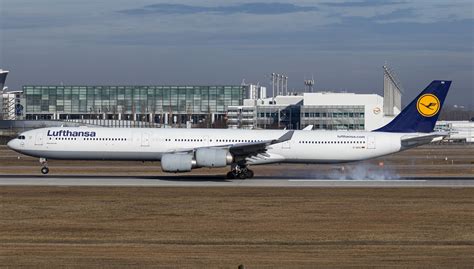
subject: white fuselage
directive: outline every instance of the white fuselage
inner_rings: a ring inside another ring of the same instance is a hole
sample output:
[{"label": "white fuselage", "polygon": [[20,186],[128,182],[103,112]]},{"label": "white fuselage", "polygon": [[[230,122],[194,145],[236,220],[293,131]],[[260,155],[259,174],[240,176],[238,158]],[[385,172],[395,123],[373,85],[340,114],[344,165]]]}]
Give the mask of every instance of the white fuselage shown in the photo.
[{"label": "white fuselage", "polygon": [[[96,128],[82,127],[76,128],[57,127],[53,128],[45,128],[22,132],[23,139],[15,139],[9,142],[8,146],[21,153],[32,156],[51,159],[90,160],[123,160],[160,161],[162,154],[190,150],[198,148],[238,144],[277,139],[288,131],[284,130],[243,130],[221,129],[180,129],[166,128],[158,129],[136,128]],[[258,164],[284,162],[295,163],[331,163],[355,161],[373,158],[401,151],[401,137],[407,134],[399,133],[369,132],[355,131],[295,131],[291,140],[268,146],[266,153],[256,158],[248,158],[248,164]]]}]

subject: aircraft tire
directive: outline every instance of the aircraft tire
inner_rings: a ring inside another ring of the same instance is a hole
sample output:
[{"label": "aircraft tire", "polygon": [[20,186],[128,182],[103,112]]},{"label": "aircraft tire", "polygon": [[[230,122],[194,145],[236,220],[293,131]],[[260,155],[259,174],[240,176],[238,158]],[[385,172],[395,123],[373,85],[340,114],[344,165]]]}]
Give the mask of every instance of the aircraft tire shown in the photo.
[{"label": "aircraft tire", "polygon": [[41,173],[45,175],[49,173],[49,168],[45,167],[44,167],[42,168],[41,169]]},{"label": "aircraft tire", "polygon": [[246,177],[249,178],[253,178],[254,176],[254,172],[251,170],[249,168],[246,174]]}]

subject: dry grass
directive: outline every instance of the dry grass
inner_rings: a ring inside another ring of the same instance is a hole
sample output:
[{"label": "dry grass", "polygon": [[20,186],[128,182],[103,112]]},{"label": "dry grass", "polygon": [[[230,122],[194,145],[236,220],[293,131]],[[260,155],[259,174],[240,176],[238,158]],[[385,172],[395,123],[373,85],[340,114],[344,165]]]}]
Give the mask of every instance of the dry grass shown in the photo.
[{"label": "dry grass", "polygon": [[0,262],[1,266],[24,267],[103,267],[107,268],[126,267],[207,267],[236,268],[241,263],[251,268],[369,267],[373,266],[406,267],[460,267],[471,268],[474,264],[474,188],[460,189],[436,188],[371,189],[269,188],[104,188],[82,187],[1,187],[0,192]]},{"label": "dry grass", "polygon": [[[0,267],[73,267],[92,268],[143,267],[236,268],[240,263],[250,268],[302,268],[377,267],[474,268],[474,188],[403,188],[399,189],[365,188],[161,188],[53,187],[0,187]],[[374,165],[369,169],[392,171],[402,176],[474,177],[474,146],[427,146],[364,163],[372,164],[385,163],[383,169]],[[158,163],[117,162],[50,161],[51,174],[136,175],[162,175]],[[253,168],[258,176],[276,177],[280,176],[293,177],[313,173],[317,176],[333,170],[336,166],[312,165],[272,165]],[[0,174],[39,174],[39,165],[36,158],[23,157],[0,146]],[[225,174],[226,169],[199,169],[192,174]]]}]

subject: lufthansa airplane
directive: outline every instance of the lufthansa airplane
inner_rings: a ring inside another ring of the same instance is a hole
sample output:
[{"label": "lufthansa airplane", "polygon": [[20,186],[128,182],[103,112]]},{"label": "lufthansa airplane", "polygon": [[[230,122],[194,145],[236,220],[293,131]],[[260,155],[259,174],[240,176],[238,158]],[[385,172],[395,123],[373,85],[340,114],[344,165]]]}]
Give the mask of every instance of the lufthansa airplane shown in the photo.
[{"label": "lufthansa airplane", "polygon": [[47,159],[78,160],[114,160],[161,161],[162,170],[166,172],[188,172],[195,168],[208,167],[224,167],[230,165],[231,169],[227,174],[227,178],[252,178],[254,173],[248,167],[254,165],[274,163],[338,163],[364,160],[398,152],[403,150],[443,139],[448,134],[432,131],[452,81],[435,80],[430,84],[397,116],[388,124],[374,131],[318,131],[296,130],[244,130],[222,129],[177,129],[169,128],[157,129],[137,128],[65,127],[43,128],[24,132],[8,143],[8,147],[20,153],[39,158],[42,165],[41,172],[46,175],[49,171],[47,164]]}]

